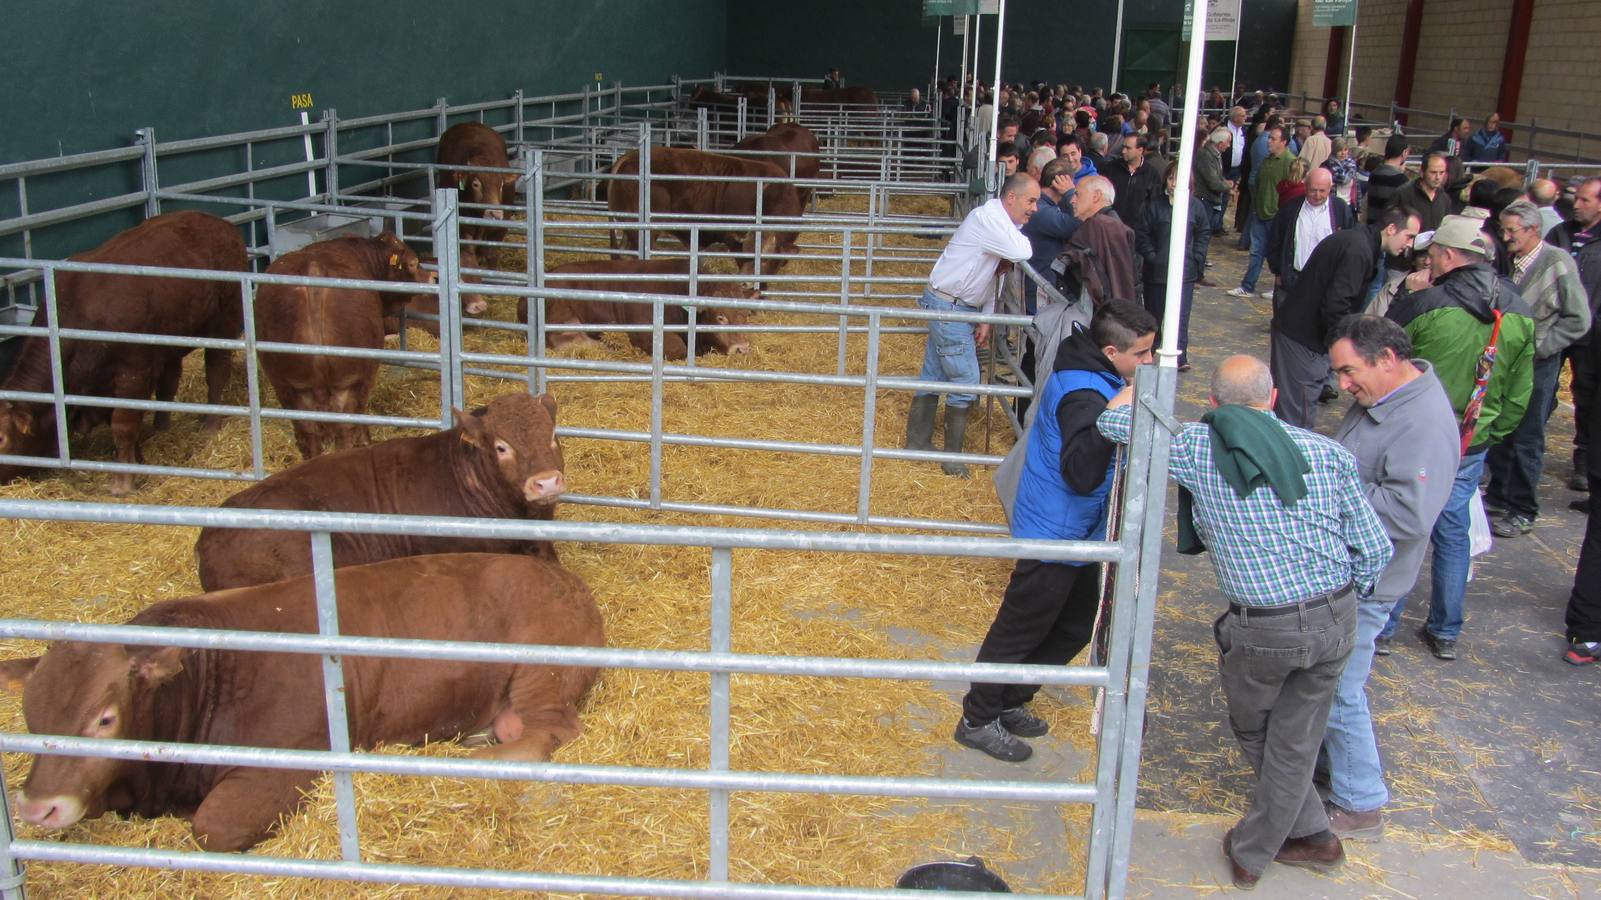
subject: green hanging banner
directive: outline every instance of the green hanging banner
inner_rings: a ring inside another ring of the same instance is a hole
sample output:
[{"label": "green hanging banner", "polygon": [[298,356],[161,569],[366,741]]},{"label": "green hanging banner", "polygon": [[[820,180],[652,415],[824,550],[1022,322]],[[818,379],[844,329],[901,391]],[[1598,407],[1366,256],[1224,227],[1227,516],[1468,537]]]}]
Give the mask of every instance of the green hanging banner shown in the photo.
[{"label": "green hanging banner", "polygon": [[1313,27],[1332,27],[1355,26],[1357,14],[1357,0],[1313,0]]},{"label": "green hanging banner", "polygon": [[927,17],[944,16],[961,16],[979,14],[980,0],[923,0],[923,16]]}]

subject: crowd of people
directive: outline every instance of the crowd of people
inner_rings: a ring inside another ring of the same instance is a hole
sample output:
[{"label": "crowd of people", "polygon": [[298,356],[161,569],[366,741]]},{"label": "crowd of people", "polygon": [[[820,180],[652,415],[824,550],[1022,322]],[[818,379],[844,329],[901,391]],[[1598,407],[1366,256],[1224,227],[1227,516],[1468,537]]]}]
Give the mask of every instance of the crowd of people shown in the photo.
[{"label": "crowd of people", "polygon": [[[1088,318],[1049,346],[1024,340],[1023,372],[1035,382],[1033,408],[1025,414],[1021,474],[1007,501],[1016,538],[1104,540],[1116,444],[1129,441],[1131,377],[1152,358],[1170,281],[1180,279],[1179,370],[1189,370],[1187,318],[1196,285],[1205,285],[1212,238],[1225,233],[1229,208],[1248,259],[1241,284],[1219,295],[1255,304],[1264,264],[1273,277],[1267,357],[1228,357],[1211,376],[1211,411],[1174,436],[1168,468],[1180,488],[1179,552],[1208,552],[1228,608],[1213,624],[1230,724],[1259,778],[1246,815],[1223,839],[1236,886],[1253,887],[1270,862],[1329,869],[1343,862],[1342,840],[1380,838],[1389,796],[1364,690],[1375,656],[1387,655],[1425,558],[1431,559],[1427,618],[1417,637],[1438,661],[1456,660],[1464,626],[1475,505],[1481,505],[1495,535],[1514,540],[1534,528],[1549,419],[1564,365],[1571,366],[1576,435],[1570,489],[1588,495],[1601,477],[1601,453],[1586,453],[1596,437],[1594,323],[1601,283],[1601,177],[1581,181],[1566,204],[1554,182],[1522,183],[1466,164],[1505,161],[1509,149],[1494,114],[1478,129],[1458,118],[1414,163],[1406,137],[1351,129],[1334,101],[1312,115],[1292,116],[1269,97],[1229,105],[1215,88],[1207,102],[1226,109],[1199,132],[1189,209],[1176,210],[1177,161],[1164,156],[1173,111],[1153,85],[1138,101],[1041,85],[1000,90],[999,157],[1008,170],[997,196],[969,213],[935,266],[921,305],[942,312],[991,311],[1013,291],[1028,315],[1044,314],[1047,283]],[[1066,664],[1088,644],[1099,603],[1097,565],[1020,559],[976,658],[988,663]],[[1048,724],[1028,710],[1035,686],[974,684],[965,698],[954,740],[1005,761],[1022,761]],[[1565,661],[1582,666],[1601,658],[1601,503],[1573,502],[1590,516],[1566,616]],[[931,320],[922,379],[977,385],[976,348],[989,338],[987,325]],[[913,403],[905,445],[929,451],[939,393],[921,393]],[[971,394],[947,393],[946,452],[959,452]],[[1344,393],[1353,401],[1330,435],[1316,431],[1319,408]],[[1180,215],[1188,224],[1182,267],[1169,268],[1170,240]],[[960,102],[949,80],[941,102]]]}]

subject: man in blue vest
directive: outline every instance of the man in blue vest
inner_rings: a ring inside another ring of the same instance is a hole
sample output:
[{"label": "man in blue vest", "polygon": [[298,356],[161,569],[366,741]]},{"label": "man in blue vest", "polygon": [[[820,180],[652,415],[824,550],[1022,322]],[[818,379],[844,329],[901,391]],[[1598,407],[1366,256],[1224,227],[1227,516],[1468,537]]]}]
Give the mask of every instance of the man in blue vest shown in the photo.
[{"label": "man in blue vest", "polygon": [[[1011,522],[1013,538],[1059,540],[1102,540],[1105,536],[1115,445],[1100,434],[1095,422],[1109,400],[1132,378],[1137,366],[1151,362],[1158,323],[1140,304],[1112,299],[1097,310],[1088,330],[1078,329],[1060,344],[1032,426]],[[1071,562],[1018,560],[997,614],[977,654],[977,662],[1062,665],[1073,659],[1089,642],[1099,599],[1100,565]],[[1049,726],[1025,708],[1040,686],[974,683],[963,701],[963,714],[953,735],[957,742],[1005,761],[1019,762],[1031,756],[1031,747],[1019,738],[1044,736]]]}]

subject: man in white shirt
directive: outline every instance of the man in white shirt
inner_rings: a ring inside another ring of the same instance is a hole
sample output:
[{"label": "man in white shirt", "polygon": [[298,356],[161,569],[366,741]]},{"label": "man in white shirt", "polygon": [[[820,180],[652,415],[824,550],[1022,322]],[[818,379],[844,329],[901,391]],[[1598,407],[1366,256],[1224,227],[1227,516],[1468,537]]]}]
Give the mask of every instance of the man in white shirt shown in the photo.
[{"label": "man in white shirt", "polygon": [[[1034,213],[1040,193],[1038,182],[1024,171],[1006,178],[999,195],[968,214],[933,267],[929,284],[918,301],[921,308],[935,312],[955,313],[994,312],[997,276],[1009,271],[1013,263],[1029,259],[1033,248],[1020,229]],[[976,347],[989,339],[990,325],[969,322],[929,319],[924,361],[919,380],[977,386],[980,377]],[[939,394],[925,391],[915,393],[908,415],[905,448],[933,451],[932,437]],[[947,454],[962,451],[970,405],[977,395],[952,392],[947,394],[944,445]],[[966,465],[952,462],[941,464],[946,474],[966,476]]]},{"label": "man in white shirt", "polygon": [[1317,245],[1336,231],[1356,226],[1355,218],[1348,204],[1341,198],[1332,196],[1332,174],[1325,168],[1312,169],[1306,180],[1307,191],[1303,197],[1292,198],[1281,205],[1269,228],[1266,257],[1270,269],[1276,277],[1272,308],[1277,309],[1295,283]]}]

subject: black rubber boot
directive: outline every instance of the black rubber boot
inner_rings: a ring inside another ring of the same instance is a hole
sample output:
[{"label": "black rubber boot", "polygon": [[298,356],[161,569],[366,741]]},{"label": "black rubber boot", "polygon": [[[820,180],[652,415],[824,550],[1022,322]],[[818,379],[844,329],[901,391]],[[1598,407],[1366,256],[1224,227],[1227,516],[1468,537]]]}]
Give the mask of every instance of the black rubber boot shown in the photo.
[{"label": "black rubber boot", "polygon": [[909,410],[906,429],[904,449],[928,451],[934,450],[932,439],[935,417],[939,400],[938,395],[914,396]]},{"label": "black rubber boot", "polygon": [[[965,440],[965,434],[970,410],[967,406],[958,408],[947,406],[945,419],[944,440],[944,453],[962,453]],[[943,470],[946,474],[959,477],[968,477],[970,473],[966,465],[959,462],[946,462],[941,464]]]}]

